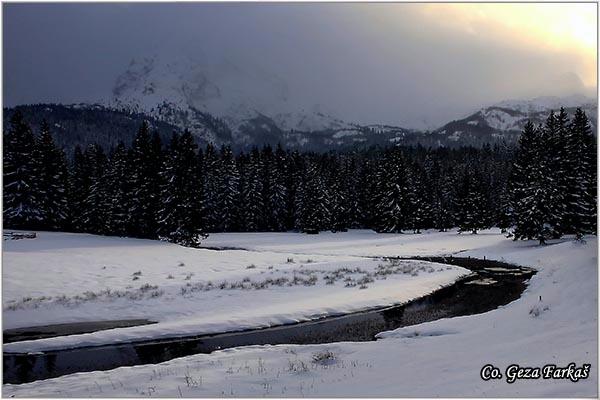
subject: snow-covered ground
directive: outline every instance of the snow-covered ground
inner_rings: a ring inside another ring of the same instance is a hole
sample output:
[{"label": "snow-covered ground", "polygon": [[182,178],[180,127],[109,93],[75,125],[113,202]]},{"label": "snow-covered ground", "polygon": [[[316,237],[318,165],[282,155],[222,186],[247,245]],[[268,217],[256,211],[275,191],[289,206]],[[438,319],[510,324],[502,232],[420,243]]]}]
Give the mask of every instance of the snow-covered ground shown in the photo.
[{"label": "snow-covered ground", "polygon": [[[50,324],[87,321],[148,318],[158,324],[107,330],[92,333],[6,344],[4,351],[35,351],[165,337],[230,331],[290,323],[405,302],[432,292],[469,273],[466,269],[427,262],[405,261],[396,266],[385,260],[348,256],[342,254],[328,255],[291,251],[265,251],[192,249],[158,241],[105,237],[90,235],[41,232],[36,239],[9,240],[4,242],[4,329]],[[271,243],[284,242],[294,236],[266,237]],[[387,269],[396,273],[380,274]]]},{"label": "snow-covered ground", "polygon": [[[358,258],[362,256],[397,256],[455,254],[501,260],[538,269],[522,297],[506,306],[484,314],[440,320],[380,334],[380,339],[374,342],[297,346],[293,345],[255,346],[225,350],[206,355],[194,355],[155,365],[119,368],[111,371],[83,373],[20,385],[3,385],[4,396],[110,397],[117,396],[221,397],[226,396],[325,397],[391,396],[395,397],[514,396],[596,397],[598,393],[597,312],[597,238],[591,237],[583,244],[566,239],[541,247],[532,242],[512,242],[493,229],[477,235],[429,232],[421,235],[381,235],[366,231],[308,236],[297,234],[231,234],[213,235],[206,242],[207,246],[241,247],[252,251],[211,252],[207,250],[180,249],[170,252],[171,245],[142,241],[59,234],[41,234],[38,243],[49,242],[33,251],[27,250],[36,240],[4,241],[4,307],[24,294],[73,295],[86,289],[86,282],[102,279],[95,287],[126,285],[120,278],[142,269],[140,279],[133,282],[134,286],[148,282],[168,286],[163,277],[173,269],[173,274],[195,272],[192,281],[208,266],[214,270],[205,279],[239,279],[252,272],[251,281],[278,268],[278,273],[305,268],[329,270],[344,266],[376,269],[382,261]],[[455,278],[465,271],[435,267],[432,273],[422,270],[417,275],[401,274],[368,284],[368,289],[346,288],[339,282],[321,287],[322,272],[315,286],[282,287],[284,294],[277,298],[277,288],[263,289],[273,301],[291,301],[300,294],[313,302],[315,297],[336,292],[349,302],[344,307],[359,307],[363,295],[376,302],[387,296],[392,287],[413,287],[427,277],[439,277],[438,286]],[[521,380],[509,385],[505,379],[484,381],[479,376],[484,364],[493,364],[503,371],[509,364],[540,368],[547,364],[567,366],[570,362],[591,364],[590,378],[575,383],[568,380]],[[43,311],[17,309],[4,314],[5,325],[21,326],[45,315]],[[166,298],[144,306],[149,300],[128,300],[136,317],[145,316],[145,308],[159,308]],[[233,293],[251,293],[236,300],[248,301],[263,291],[229,289]],[[215,316],[213,305],[198,299],[192,304],[208,308],[203,317]],[[51,314],[60,306],[42,301],[38,308]],[[80,307],[87,307],[89,301],[64,308],[76,316]],[[217,292],[227,297],[227,291],[209,291],[210,301],[218,304]],[[56,258],[66,263],[43,272]],[[63,281],[57,284],[54,274],[65,269]],[[96,302],[110,308],[118,300]],[[79,272],[75,266],[85,265],[90,272]],[[253,312],[253,306],[238,311]],[[257,268],[245,269],[253,262]],[[112,310],[103,315],[116,316]],[[139,259],[144,254],[143,266]]]}]

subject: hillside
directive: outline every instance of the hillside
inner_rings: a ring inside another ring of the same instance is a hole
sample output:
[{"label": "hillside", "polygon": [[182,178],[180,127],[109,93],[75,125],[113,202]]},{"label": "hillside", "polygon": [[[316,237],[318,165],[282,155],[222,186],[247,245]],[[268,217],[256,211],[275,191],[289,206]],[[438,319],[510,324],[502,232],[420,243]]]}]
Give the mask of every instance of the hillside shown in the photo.
[{"label": "hillside", "polygon": [[542,97],[527,101],[505,101],[482,109],[464,118],[452,121],[437,129],[433,133],[443,141],[452,142],[484,143],[496,140],[504,140],[508,142],[516,142],[526,122],[530,119],[535,125],[543,124],[551,110],[557,110],[564,106],[568,114],[572,115],[577,107],[581,107],[589,117],[594,131],[596,131],[597,123],[597,102],[583,96],[570,96],[561,98],[553,97]]},{"label": "hillside", "polygon": [[159,132],[162,139],[167,141],[173,131],[180,128],[166,122],[157,120],[146,115],[110,109],[100,105],[89,105],[83,104],[71,105],[49,104],[38,104],[36,105],[26,105],[4,109],[4,130],[8,125],[12,115],[17,109],[23,114],[25,119],[35,132],[39,132],[42,121],[46,120],[50,126],[51,131],[58,146],[63,148],[69,153],[75,145],[87,146],[92,143],[98,143],[107,150],[122,140],[128,145],[134,137],[139,127],[145,119],[153,130]]},{"label": "hillside", "polygon": [[95,142],[108,149],[122,140],[127,144],[131,141],[143,120],[148,121],[152,130],[158,131],[163,141],[168,142],[172,132],[189,129],[201,146],[211,143],[218,145],[230,145],[237,150],[248,150],[255,146],[282,144],[286,148],[316,151],[341,150],[374,146],[405,145],[421,145],[427,147],[455,147],[465,145],[479,146],[502,142],[510,144],[516,142],[525,123],[529,120],[542,125],[551,109],[558,110],[563,104],[571,116],[577,107],[582,107],[589,117],[595,132],[597,125],[597,101],[581,96],[572,96],[564,98],[541,98],[525,101],[507,101],[483,108],[464,118],[451,121],[439,128],[428,132],[381,124],[364,125],[342,121],[317,111],[302,117],[298,113],[279,114],[274,118],[255,110],[241,118],[223,117],[190,106],[182,107],[166,101],[148,109],[133,101],[128,105],[120,101],[111,105],[89,104],[46,104],[26,105],[4,109],[4,129],[15,109],[19,109],[33,129],[38,133],[41,122],[45,120],[49,123],[58,145],[69,151],[76,145],[86,146]]}]

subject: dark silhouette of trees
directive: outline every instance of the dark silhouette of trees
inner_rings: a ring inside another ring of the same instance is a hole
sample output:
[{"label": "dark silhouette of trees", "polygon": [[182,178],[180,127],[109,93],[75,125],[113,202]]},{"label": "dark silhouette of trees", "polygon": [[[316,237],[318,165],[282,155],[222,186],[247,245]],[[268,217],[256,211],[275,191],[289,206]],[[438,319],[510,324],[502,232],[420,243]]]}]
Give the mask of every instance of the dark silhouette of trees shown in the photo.
[{"label": "dark silhouette of trees", "polygon": [[516,149],[498,144],[484,147],[432,148],[400,146],[325,153],[291,151],[267,146],[236,154],[225,145],[218,151],[210,144],[201,150],[190,132],[174,133],[167,148],[163,149],[160,137],[145,123],[141,124],[130,146],[121,141],[106,154],[101,146],[92,143],[84,150],[75,148],[68,163],[62,149],[56,147],[49,126],[42,123],[39,135],[35,135],[19,113],[14,113],[4,136],[4,224],[9,228],[63,230],[145,238],[159,238],[189,246],[197,246],[207,232],[296,230],[312,234],[325,230],[344,231],[350,228],[367,228],[382,232],[421,232],[426,229],[447,230],[458,226],[460,232],[476,233],[482,229],[497,226],[517,239],[534,239],[542,243],[565,234],[572,234],[579,238],[596,230],[596,144],[586,114],[578,108],[571,120],[564,110],[550,114],[543,127],[526,124]]}]

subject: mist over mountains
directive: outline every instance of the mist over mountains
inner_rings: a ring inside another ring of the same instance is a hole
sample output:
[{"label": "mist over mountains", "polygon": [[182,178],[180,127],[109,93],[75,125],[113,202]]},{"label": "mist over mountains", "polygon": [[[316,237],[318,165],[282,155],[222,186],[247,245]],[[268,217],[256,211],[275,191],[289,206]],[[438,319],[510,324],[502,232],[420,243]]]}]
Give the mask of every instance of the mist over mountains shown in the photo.
[{"label": "mist over mountains", "polygon": [[[526,121],[530,119],[536,124],[542,123],[550,110],[564,106],[570,114],[578,107],[582,107],[590,118],[595,130],[597,101],[582,95],[504,101],[484,107],[462,118],[450,121],[434,129],[424,130],[358,120],[344,120],[334,112],[335,105],[323,105],[316,100],[312,103],[296,93],[283,77],[251,65],[240,65],[225,59],[215,63],[187,57],[166,60],[155,56],[131,60],[126,69],[117,76],[108,96],[95,102],[66,105],[53,104],[18,106],[36,130],[44,119],[49,122],[59,145],[69,147],[97,142],[106,147],[114,146],[121,140],[129,142],[144,119],[167,140],[172,132],[189,129],[200,144],[228,145],[242,150],[267,144],[309,150],[345,149],[358,146],[390,145],[394,144],[436,146],[480,145],[498,142],[515,143]],[[5,108],[7,118],[14,111]]]}]

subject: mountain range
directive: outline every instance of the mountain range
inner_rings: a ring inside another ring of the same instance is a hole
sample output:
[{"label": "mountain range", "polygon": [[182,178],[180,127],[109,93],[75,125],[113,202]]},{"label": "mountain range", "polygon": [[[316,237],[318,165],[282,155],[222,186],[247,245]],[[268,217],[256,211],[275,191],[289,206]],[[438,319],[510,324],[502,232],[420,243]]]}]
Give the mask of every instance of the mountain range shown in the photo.
[{"label": "mountain range", "polygon": [[580,95],[565,97],[541,97],[530,100],[512,100],[486,106],[463,118],[451,121],[436,129],[424,131],[385,124],[373,124],[342,120],[324,106],[317,104],[302,104],[281,77],[256,68],[240,67],[226,60],[216,64],[190,59],[164,61],[156,57],[131,61],[127,69],[117,77],[109,97],[92,104],[48,104],[26,105],[5,109],[5,125],[16,108],[20,109],[34,129],[38,129],[43,119],[48,121],[59,145],[69,147],[97,142],[107,147],[113,146],[120,140],[127,142],[131,140],[141,122],[145,119],[166,141],[173,131],[190,130],[201,145],[210,142],[218,145],[229,144],[238,149],[248,149],[254,146],[280,143],[286,147],[310,150],[324,150],[362,146],[399,144],[433,146],[479,145],[501,141],[515,142],[525,122],[531,119],[535,124],[542,123],[552,109],[556,110],[563,105],[570,114],[577,107],[582,107],[587,113],[595,129],[597,125],[597,100]]},{"label": "mountain range", "polygon": [[597,125],[597,101],[581,95],[575,95],[566,97],[540,97],[530,100],[511,100],[485,107],[463,118],[449,122],[431,133],[432,135],[441,137],[440,144],[451,142],[475,144],[493,142],[499,140],[504,140],[508,142],[516,142],[526,122],[530,119],[535,125],[543,124],[551,110],[558,110],[563,106],[569,115],[572,115],[577,107],[582,108],[588,116],[595,132]]}]

